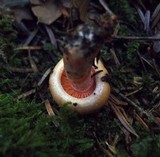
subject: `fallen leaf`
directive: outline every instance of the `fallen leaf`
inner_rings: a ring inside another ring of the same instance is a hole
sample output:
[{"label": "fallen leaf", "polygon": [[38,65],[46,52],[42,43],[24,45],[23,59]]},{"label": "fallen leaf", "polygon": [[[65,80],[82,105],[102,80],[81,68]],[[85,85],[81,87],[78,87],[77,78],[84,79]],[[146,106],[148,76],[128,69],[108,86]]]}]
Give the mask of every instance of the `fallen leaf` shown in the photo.
[{"label": "fallen leaf", "polygon": [[33,18],[30,11],[28,11],[30,10],[24,7],[23,8],[21,7],[14,7],[16,8],[12,9],[14,16],[17,22],[20,23],[22,19],[23,20],[32,20]]},{"label": "fallen leaf", "polygon": [[89,0],[82,0],[84,1],[76,0],[71,0],[73,7],[77,8],[79,12],[80,16],[80,18],[82,21],[86,21],[87,19],[87,13],[89,5]]},{"label": "fallen leaf", "polygon": [[33,12],[38,19],[38,23],[39,22],[50,25],[52,23],[62,15],[62,14],[59,8],[54,1],[50,0],[49,0],[45,2],[40,4],[41,5],[35,6],[33,6],[32,9]]}]

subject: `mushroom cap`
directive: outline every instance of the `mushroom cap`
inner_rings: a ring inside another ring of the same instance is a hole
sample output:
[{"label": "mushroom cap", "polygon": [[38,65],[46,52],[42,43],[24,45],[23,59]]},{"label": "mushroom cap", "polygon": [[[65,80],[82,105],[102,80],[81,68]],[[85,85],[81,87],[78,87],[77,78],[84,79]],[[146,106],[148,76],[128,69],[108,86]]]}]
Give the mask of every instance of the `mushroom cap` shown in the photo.
[{"label": "mushroom cap", "polygon": [[53,70],[53,71],[50,76],[49,81],[49,88],[52,96],[55,101],[58,105],[62,105],[66,104],[72,109],[75,111],[76,111],[81,114],[91,113],[97,111],[105,105],[108,99],[110,92],[110,86],[108,82],[102,81],[102,78],[108,74],[108,72],[101,61],[99,60],[97,64],[95,63],[98,68],[96,70],[95,68],[95,73],[99,71],[99,70],[103,70],[102,71],[95,75],[96,85],[95,89],[92,94],[84,98],[77,98],[70,95],[64,90],[61,84],[61,77],[64,70],[64,66],[63,59],[61,59],[57,64]]}]

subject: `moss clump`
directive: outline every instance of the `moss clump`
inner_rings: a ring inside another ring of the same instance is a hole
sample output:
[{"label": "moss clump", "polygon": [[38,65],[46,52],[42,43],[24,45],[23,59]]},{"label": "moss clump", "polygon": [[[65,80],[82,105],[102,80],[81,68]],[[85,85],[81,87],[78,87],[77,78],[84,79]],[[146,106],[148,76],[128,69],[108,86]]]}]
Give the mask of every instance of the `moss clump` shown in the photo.
[{"label": "moss clump", "polygon": [[5,61],[6,60],[5,56],[8,56],[9,53],[13,52],[13,50],[15,47],[15,42],[14,42],[17,37],[17,33],[13,28],[13,21],[12,19],[8,17],[0,16],[0,29],[1,27],[0,32],[0,60],[2,57]]},{"label": "moss clump", "polygon": [[6,94],[1,94],[0,97],[0,156],[5,156],[9,157],[14,156],[38,156],[36,157],[43,156],[57,156],[55,157],[63,156],[65,157],[79,155],[87,153],[88,150],[92,148],[94,144],[93,140],[88,138],[85,134],[85,128],[81,122],[81,121],[77,120],[76,116],[65,107],[61,109],[59,116],[56,117],[56,119],[60,125],[57,129],[52,122],[53,119],[48,116],[45,111],[43,111],[44,107],[40,104],[36,104],[35,102],[28,102],[24,100],[18,101],[14,101],[13,96]]}]

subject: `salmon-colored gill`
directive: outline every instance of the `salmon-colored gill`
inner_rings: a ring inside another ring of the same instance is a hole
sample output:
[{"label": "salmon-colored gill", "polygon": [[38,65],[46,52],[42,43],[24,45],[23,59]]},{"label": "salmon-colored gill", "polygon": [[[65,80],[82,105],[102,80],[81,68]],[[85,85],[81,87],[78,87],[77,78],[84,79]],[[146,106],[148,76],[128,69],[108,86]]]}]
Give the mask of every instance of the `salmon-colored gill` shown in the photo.
[{"label": "salmon-colored gill", "polygon": [[95,82],[95,78],[91,78],[91,76],[94,72],[94,68],[92,66],[93,61],[95,57],[94,57],[91,55],[86,56],[80,48],[81,47],[72,47],[69,45],[68,44],[65,48],[65,51],[63,55],[64,67],[64,71],[61,78],[61,82],[64,89],[68,94],[74,97],[81,98],[87,97],[87,96],[91,95],[94,90],[96,85]]}]

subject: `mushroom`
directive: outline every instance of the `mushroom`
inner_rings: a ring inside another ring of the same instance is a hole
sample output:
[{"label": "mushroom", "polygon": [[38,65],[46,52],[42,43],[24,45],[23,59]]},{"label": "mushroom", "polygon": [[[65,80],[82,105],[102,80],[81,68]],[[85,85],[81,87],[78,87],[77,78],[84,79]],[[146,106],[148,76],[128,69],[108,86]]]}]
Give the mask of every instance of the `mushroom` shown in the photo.
[{"label": "mushroom", "polygon": [[96,57],[103,42],[103,37],[102,39],[103,31],[96,27],[89,25],[84,24],[78,27],[75,32],[70,35],[68,39],[68,43],[65,47],[63,54],[63,58],[58,62],[50,76],[49,85],[50,91],[53,97],[57,104],[62,105],[67,103],[70,108],[77,112],[82,114],[89,113],[96,111],[106,104],[108,98],[110,93],[110,86],[108,82],[103,81],[103,79],[108,73],[101,60],[96,61]]}]

